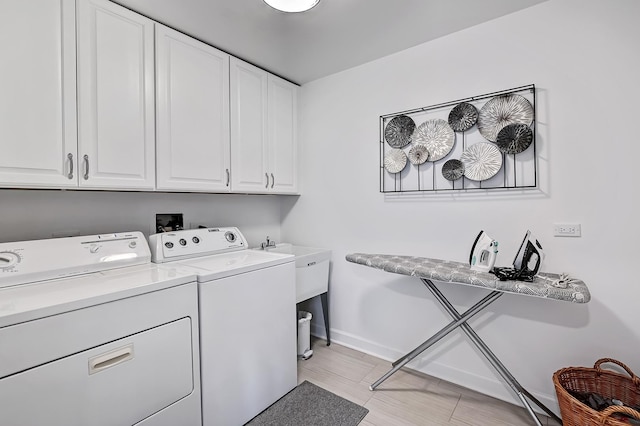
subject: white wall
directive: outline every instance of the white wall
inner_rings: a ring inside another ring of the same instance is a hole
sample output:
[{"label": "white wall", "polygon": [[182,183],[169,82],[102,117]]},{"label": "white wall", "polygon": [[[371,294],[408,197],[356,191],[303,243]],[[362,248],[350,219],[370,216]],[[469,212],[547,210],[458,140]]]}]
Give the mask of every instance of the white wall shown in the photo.
[{"label": "white wall", "polygon": [[279,196],[190,194],[88,191],[17,190],[0,190],[0,242],[47,238],[55,236],[80,235],[138,230],[147,235],[152,232],[156,213],[184,213],[184,227],[211,226],[238,226],[252,246],[258,246],[268,234],[273,240],[280,241],[280,202]]},{"label": "white wall", "polygon": [[[592,365],[599,357],[615,357],[640,372],[637,350],[640,339],[640,285],[636,273],[639,250],[637,163],[640,153],[637,125],[639,119],[640,3],[635,0],[551,0],[545,3],[302,86],[300,98],[302,198],[283,200],[283,238],[294,243],[328,247],[333,250],[330,296],[333,340],[391,359],[411,350],[450,320],[418,280],[345,262],[344,255],[353,252],[404,254],[466,261],[475,235],[482,228],[501,243],[497,265],[509,266],[526,230],[531,229],[543,243],[547,256],[542,270],[569,273],[584,280],[592,292],[592,302],[582,305],[506,294],[470,322],[521,383],[550,407],[557,408],[551,376],[559,368],[575,365]],[[379,193],[379,116],[529,84],[537,86],[537,148],[539,152],[539,189],[528,191],[442,194],[394,197]],[[511,401],[510,391],[458,330],[412,364],[415,368]],[[461,311],[486,294],[484,290],[452,285],[439,285]],[[553,222],[582,223],[582,238],[559,238],[552,235]],[[314,329],[322,335],[321,321]]]}]

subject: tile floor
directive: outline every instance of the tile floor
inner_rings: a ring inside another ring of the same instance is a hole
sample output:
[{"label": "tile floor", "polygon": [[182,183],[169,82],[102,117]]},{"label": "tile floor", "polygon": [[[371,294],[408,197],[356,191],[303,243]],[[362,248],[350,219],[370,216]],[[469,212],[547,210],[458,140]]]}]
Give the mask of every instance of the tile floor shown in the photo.
[{"label": "tile floor", "polygon": [[[298,361],[298,382],[307,380],[336,394],[363,406],[370,411],[359,426],[400,426],[417,425],[434,426],[439,425],[462,426],[531,426],[535,424],[523,408],[484,395],[476,392],[412,370],[403,369],[397,372],[372,392],[368,387],[391,368],[390,362],[333,343],[327,347],[325,341],[311,337],[314,354],[310,359]],[[540,417],[543,425],[559,425],[549,417]]]}]

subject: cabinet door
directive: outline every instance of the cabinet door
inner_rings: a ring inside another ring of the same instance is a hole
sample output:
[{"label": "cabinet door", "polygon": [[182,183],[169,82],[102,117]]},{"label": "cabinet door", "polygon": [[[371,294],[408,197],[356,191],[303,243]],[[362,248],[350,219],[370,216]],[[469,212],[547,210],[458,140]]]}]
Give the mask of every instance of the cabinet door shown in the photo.
[{"label": "cabinet door", "polygon": [[77,185],[76,117],[75,24],[75,9],[74,0],[8,0],[2,2],[0,17],[0,51],[3,57],[0,75],[0,186],[21,187],[72,187]]},{"label": "cabinet door", "polygon": [[194,39],[164,26],[156,24],[156,58],[157,136],[156,146],[157,158],[157,190],[180,190],[217,192],[229,190],[230,155],[229,116],[229,55]]},{"label": "cabinet door", "polygon": [[230,83],[231,91],[231,187],[233,192],[267,192],[270,181],[267,169],[267,72],[237,59],[231,58],[231,67]]},{"label": "cabinet door", "polygon": [[273,75],[269,75],[268,82],[268,118],[269,140],[268,172],[271,179],[269,186],[270,191],[280,193],[294,193],[298,192],[297,181],[297,86]]},{"label": "cabinet door", "polygon": [[155,182],[154,64],[153,21],[106,0],[78,0],[78,88],[79,154],[81,162],[80,187],[96,188],[153,189]]}]

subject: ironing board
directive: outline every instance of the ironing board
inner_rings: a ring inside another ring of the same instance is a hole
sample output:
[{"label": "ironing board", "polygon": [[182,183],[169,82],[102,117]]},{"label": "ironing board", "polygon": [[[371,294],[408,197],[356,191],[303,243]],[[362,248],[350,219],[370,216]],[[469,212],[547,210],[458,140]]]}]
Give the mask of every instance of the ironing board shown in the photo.
[{"label": "ironing board", "polygon": [[[567,284],[565,288],[560,288],[553,284],[561,276],[557,274],[539,273],[532,282],[516,281],[500,281],[494,274],[472,270],[468,264],[459,262],[408,256],[354,253],[346,256],[347,261],[383,270],[388,272],[412,276],[419,278],[454,320],[423,343],[393,363],[392,368],[369,387],[373,390],[402,367],[455,329],[460,327],[518,397],[522,404],[537,426],[542,426],[529,401],[533,402],[551,417],[562,424],[562,420],[521,386],[514,377],[472,328],[467,321],[505,293],[511,293],[546,298],[575,303],[587,303],[590,299],[589,290],[583,281],[574,279]],[[467,285],[492,290],[489,294],[461,314],[446,298],[435,285],[432,280],[442,282]]]}]

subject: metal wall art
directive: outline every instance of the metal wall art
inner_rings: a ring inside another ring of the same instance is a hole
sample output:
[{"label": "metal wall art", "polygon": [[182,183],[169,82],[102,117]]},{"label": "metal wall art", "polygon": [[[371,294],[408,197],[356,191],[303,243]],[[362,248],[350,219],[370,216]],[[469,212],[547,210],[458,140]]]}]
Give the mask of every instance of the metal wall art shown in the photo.
[{"label": "metal wall art", "polygon": [[391,149],[386,155],[384,159],[384,167],[388,172],[393,174],[401,172],[405,167],[407,163],[407,156],[403,150],[397,149]]},{"label": "metal wall art", "polygon": [[480,142],[470,146],[464,150],[460,158],[464,168],[463,175],[472,180],[477,181],[484,181],[496,175],[502,166],[502,155],[499,149],[493,144],[486,142]]},{"label": "metal wall art", "polygon": [[521,189],[537,187],[537,161],[535,141],[535,86],[533,84],[516,88],[436,105],[380,116],[380,192],[387,193],[450,191],[481,189]]},{"label": "metal wall art", "polygon": [[412,135],[416,127],[414,121],[410,118],[404,115],[398,115],[392,119],[385,127],[385,138],[389,145],[394,148],[401,148],[410,143]]},{"label": "metal wall art", "polygon": [[453,130],[445,120],[437,119],[433,120],[428,120],[419,125],[416,129],[411,139],[417,145],[424,145],[429,154],[428,161],[436,161],[442,159],[450,152],[453,147],[455,139],[455,134]]},{"label": "metal wall art", "polygon": [[489,141],[495,142],[499,131],[508,125],[515,124],[524,124],[530,126],[533,120],[533,108],[529,101],[520,95],[510,94],[492,97],[481,109],[479,114],[477,123],[480,133]]}]

